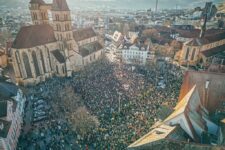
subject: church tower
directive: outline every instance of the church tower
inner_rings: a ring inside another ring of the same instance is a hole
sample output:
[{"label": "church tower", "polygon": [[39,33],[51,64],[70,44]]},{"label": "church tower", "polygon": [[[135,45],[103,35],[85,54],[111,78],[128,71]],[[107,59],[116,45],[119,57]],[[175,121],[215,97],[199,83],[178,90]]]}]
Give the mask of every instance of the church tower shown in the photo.
[{"label": "church tower", "polygon": [[54,28],[55,36],[59,44],[60,49],[63,50],[65,45],[64,43],[66,42],[68,50],[73,50],[74,44],[72,26],[72,24],[70,11],[68,6],[66,0],[53,0],[52,9],[53,26]]},{"label": "church tower", "polygon": [[29,8],[31,13],[32,21],[34,25],[43,24],[49,24],[49,20],[48,13],[49,6],[42,0],[31,0],[30,2],[30,6]]}]

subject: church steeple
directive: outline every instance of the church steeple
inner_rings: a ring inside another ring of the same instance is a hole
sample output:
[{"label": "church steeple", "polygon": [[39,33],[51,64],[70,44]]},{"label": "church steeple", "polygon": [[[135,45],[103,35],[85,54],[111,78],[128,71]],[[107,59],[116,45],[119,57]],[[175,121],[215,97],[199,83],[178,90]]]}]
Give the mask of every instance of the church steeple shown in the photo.
[{"label": "church steeple", "polygon": [[62,50],[64,45],[63,42],[63,41],[67,41],[66,42],[68,46],[68,50],[72,50],[75,44],[74,45],[73,38],[73,34],[72,27],[71,16],[69,8],[67,4],[66,0],[53,0],[52,9],[52,13],[54,29],[56,39],[57,39],[60,46],[58,47],[61,47]]},{"label": "church steeple", "polygon": [[55,11],[70,11],[68,6],[66,0],[53,0],[52,10]]},{"label": "church steeple", "polygon": [[31,4],[37,4],[42,5],[46,3],[42,0],[31,0],[30,3]]},{"label": "church steeple", "polygon": [[31,14],[33,24],[37,25],[38,24],[47,24],[49,23],[48,12],[48,8],[46,7],[41,7],[46,5],[46,3],[42,0],[31,0],[30,3],[30,7],[29,7]]}]

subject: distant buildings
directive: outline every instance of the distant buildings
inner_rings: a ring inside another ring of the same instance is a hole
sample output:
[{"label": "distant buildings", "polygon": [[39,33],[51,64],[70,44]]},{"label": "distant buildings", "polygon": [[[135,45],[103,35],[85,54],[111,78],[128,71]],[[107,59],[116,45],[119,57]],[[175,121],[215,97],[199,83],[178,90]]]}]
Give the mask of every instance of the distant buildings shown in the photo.
[{"label": "distant buildings", "polygon": [[[179,101],[175,108],[173,113],[166,118],[165,120],[158,122],[154,125],[152,127],[150,132],[135,142],[128,147],[129,150],[137,150],[152,149],[154,150],[159,149],[163,149],[171,147],[173,149],[185,149],[191,147],[195,149],[222,149],[221,145],[225,144],[224,139],[225,135],[224,124],[223,122],[224,118],[211,117],[213,116],[220,115],[218,110],[225,102],[225,91],[223,90],[225,86],[225,75],[217,73],[197,72],[187,72],[181,88],[180,93]],[[214,120],[217,118],[217,121]]]},{"label": "distant buildings", "polygon": [[[27,85],[31,84],[35,84],[45,80],[45,79],[54,76],[52,75],[61,76],[71,76],[72,72],[77,70],[81,68],[85,65],[99,59],[103,56],[103,47],[97,37],[94,31],[90,28],[82,30],[73,31],[72,26],[72,22],[69,8],[65,0],[54,0],[52,4],[47,4],[42,0],[30,0],[30,9],[32,20],[34,25],[29,26],[25,26],[21,28],[12,46],[12,62],[15,74],[16,80],[19,84]],[[52,22],[49,16],[49,12],[50,12],[52,17]]]},{"label": "distant buildings", "polygon": [[15,85],[10,82],[8,82],[6,77],[1,76],[0,79],[0,149],[3,150],[15,150],[17,145],[18,139],[20,135],[21,129],[21,127],[23,123],[23,117],[25,102],[26,99],[21,90]]}]

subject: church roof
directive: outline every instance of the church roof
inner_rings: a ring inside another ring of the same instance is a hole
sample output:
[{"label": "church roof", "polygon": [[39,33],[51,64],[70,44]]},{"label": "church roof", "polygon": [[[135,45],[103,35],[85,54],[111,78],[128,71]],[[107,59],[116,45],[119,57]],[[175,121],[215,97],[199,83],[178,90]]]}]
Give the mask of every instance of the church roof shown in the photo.
[{"label": "church roof", "polygon": [[92,28],[87,28],[83,29],[77,30],[73,32],[73,36],[76,42],[77,41],[78,42],[92,37],[96,36],[96,34]]},{"label": "church roof", "polygon": [[65,58],[64,57],[59,50],[53,50],[55,51],[51,51],[51,52],[58,62],[62,64],[63,63],[65,63]]},{"label": "church roof", "polygon": [[101,44],[97,42],[93,42],[95,43],[90,43],[80,47],[79,50],[79,51],[82,56],[82,57],[86,57],[86,56],[90,55],[90,54],[102,49],[103,48]]},{"label": "church roof", "polygon": [[41,4],[45,4],[46,3],[42,0],[32,0],[30,1],[31,5],[33,3]]},{"label": "church roof", "polygon": [[68,6],[66,0],[53,0],[52,10],[55,11],[70,11]]},{"label": "church roof", "polygon": [[22,27],[17,35],[17,36],[13,43],[12,48],[20,49],[27,48],[31,48],[36,46],[43,45],[49,43],[56,42],[56,41],[53,29],[50,25],[46,24],[41,24],[43,25],[38,25],[26,26]]}]

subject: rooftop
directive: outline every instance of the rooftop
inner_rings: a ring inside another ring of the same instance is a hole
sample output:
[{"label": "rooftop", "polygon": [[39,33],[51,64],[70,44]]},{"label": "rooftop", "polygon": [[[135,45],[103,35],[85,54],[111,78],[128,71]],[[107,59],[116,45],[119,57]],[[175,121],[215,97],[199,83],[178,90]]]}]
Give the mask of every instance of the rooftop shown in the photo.
[{"label": "rooftop", "polygon": [[162,124],[151,131],[135,142],[128,147],[129,148],[133,148],[131,147],[135,148],[136,147],[145,145],[150,143],[156,141],[163,139],[170,135],[176,128],[176,126],[174,126],[174,127],[163,124]]},{"label": "rooftop", "polygon": [[[225,101],[225,89],[224,91],[225,85],[225,74],[223,73],[202,72],[191,71],[187,71],[185,74],[184,79],[182,84],[180,93],[179,98],[179,100],[180,102],[196,83],[196,87],[199,93],[200,98],[202,101],[203,106],[211,113],[215,112],[216,108],[223,102]],[[205,90],[205,86],[207,81],[209,81],[208,88],[208,95],[209,95],[207,99],[204,98],[203,94]]]},{"label": "rooftop", "polygon": [[11,122],[9,121],[7,121],[0,119],[0,137],[5,138],[7,137],[11,124]]},{"label": "rooftop", "polygon": [[77,41],[78,42],[86,39],[91,38],[96,36],[96,34],[92,28],[87,28],[83,29],[80,29],[73,32],[73,36],[76,42]]},{"label": "rooftop", "polygon": [[54,11],[70,11],[68,6],[66,0],[53,0],[52,9]]},{"label": "rooftop", "polygon": [[103,48],[101,44],[98,42],[95,42],[91,43],[84,45],[80,47],[79,51],[83,58],[84,57],[85,57],[91,54],[92,53],[102,49]]},{"label": "rooftop", "polygon": [[12,48],[23,49],[27,48],[31,48],[37,46],[43,45],[49,43],[56,42],[56,41],[53,29],[50,25],[46,24],[41,24],[43,25],[36,25],[26,26],[22,27],[16,37],[16,38],[13,43]]}]

